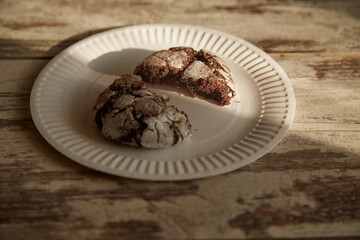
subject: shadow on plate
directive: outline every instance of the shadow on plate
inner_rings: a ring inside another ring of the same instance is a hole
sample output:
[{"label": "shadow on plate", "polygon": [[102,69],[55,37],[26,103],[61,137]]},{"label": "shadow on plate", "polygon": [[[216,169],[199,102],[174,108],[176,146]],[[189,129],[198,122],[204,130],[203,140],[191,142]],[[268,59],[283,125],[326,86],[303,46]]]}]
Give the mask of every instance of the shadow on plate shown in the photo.
[{"label": "shadow on plate", "polygon": [[130,48],[128,49],[124,49],[120,51],[109,52],[102,55],[88,63],[88,67],[94,71],[100,73],[120,76],[120,75],[133,73],[136,66],[138,64],[145,58],[156,51],[144,49]]}]

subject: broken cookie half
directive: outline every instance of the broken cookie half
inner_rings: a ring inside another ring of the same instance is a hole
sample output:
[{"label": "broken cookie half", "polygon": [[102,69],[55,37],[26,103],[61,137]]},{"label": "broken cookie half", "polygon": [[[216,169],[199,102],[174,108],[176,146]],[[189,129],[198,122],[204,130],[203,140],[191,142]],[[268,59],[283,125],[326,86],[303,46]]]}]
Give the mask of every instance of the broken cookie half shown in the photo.
[{"label": "broken cookie half", "polygon": [[140,76],[132,75],[123,75],[115,81],[101,93],[97,100],[94,108],[95,112],[95,121],[103,136],[111,140],[135,146],[147,148],[166,148],[182,141],[187,137],[191,136],[191,126],[186,114],[175,107],[167,103],[168,99],[151,92],[145,85]]},{"label": "broken cookie half", "polygon": [[193,97],[199,96],[214,101],[221,106],[230,104],[230,100],[236,95],[233,89],[234,82],[230,70],[222,59],[214,54],[204,50],[197,51],[189,47],[175,47],[167,50],[162,50],[152,54],[139,63],[135,69],[134,74],[141,76],[144,81],[157,85],[165,84],[186,90]]}]

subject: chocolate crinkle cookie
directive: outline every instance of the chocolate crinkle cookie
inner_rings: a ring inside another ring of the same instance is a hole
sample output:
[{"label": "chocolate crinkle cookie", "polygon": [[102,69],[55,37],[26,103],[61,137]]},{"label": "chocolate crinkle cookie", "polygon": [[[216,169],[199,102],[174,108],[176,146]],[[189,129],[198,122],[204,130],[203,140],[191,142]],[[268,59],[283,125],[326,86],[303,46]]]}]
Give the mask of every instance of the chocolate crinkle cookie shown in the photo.
[{"label": "chocolate crinkle cookie", "polygon": [[185,113],[179,110],[166,102],[169,100],[150,91],[139,76],[133,75],[123,75],[115,81],[101,93],[97,100],[94,108],[95,112],[95,121],[103,136],[111,140],[145,148],[162,148],[169,147],[180,142],[185,138],[191,136],[191,126]]},{"label": "chocolate crinkle cookie", "polygon": [[161,84],[165,84],[178,87],[187,91],[194,97],[199,96],[212,100],[222,106],[230,104],[230,100],[235,96],[235,92],[233,89],[234,82],[230,70],[222,59],[214,54],[203,49],[199,51],[197,51],[189,47],[175,47],[167,50],[163,50],[153,53],[142,61],[135,69],[134,74],[141,76],[145,82],[147,82],[158,85]]}]

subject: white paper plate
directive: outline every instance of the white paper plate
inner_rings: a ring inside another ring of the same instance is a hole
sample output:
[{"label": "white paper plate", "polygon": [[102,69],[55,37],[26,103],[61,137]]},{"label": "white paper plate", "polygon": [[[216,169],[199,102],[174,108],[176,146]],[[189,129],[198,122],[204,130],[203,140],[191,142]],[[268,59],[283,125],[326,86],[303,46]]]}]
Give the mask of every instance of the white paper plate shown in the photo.
[{"label": "white paper plate", "polygon": [[[283,70],[270,56],[251,44],[235,36],[215,30],[196,26],[163,24],[133,26],[115,29],[91,36],[69,47],[49,62],[36,79],[31,94],[31,113],[36,126],[45,139],[59,151],[76,162],[100,171],[126,177],[150,180],[181,180],[201,178],[229,172],[256,160],[275,146],[285,134],[293,120],[295,109],[295,99],[291,83]],[[229,106],[221,107],[199,99],[193,99],[176,93],[156,90],[170,97],[170,102],[187,113],[194,130],[192,137],[181,143],[170,148],[154,150],[136,148],[112,142],[102,137],[92,117],[92,109],[97,96],[119,75],[132,72],[137,63],[152,52],[176,46],[190,46],[198,50],[202,48],[209,50],[223,58],[231,69],[235,80],[237,96]]]}]

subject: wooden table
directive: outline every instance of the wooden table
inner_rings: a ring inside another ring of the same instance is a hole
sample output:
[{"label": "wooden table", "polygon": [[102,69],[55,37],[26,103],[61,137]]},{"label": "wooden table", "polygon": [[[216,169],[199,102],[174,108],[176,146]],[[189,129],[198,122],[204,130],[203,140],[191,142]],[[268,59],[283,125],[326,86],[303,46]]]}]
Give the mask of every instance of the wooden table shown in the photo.
[{"label": "wooden table", "polygon": [[[2,0],[0,4],[0,231],[0,239],[195,239],[342,238],[355,238],[360,236],[360,29],[360,1],[287,1],[277,0],[243,1],[131,1],[31,0]],[[49,145],[34,126],[29,109],[29,95],[36,76],[46,63],[62,50],[79,40],[102,30],[141,23],[177,23],[199,25],[221,30],[243,38],[266,51],[285,69],[293,85],[297,102],[296,117],[286,136],[275,149],[250,165],[227,174],[200,180],[180,182],[152,182],[133,180],[109,175],[86,168],[65,157]]]}]

